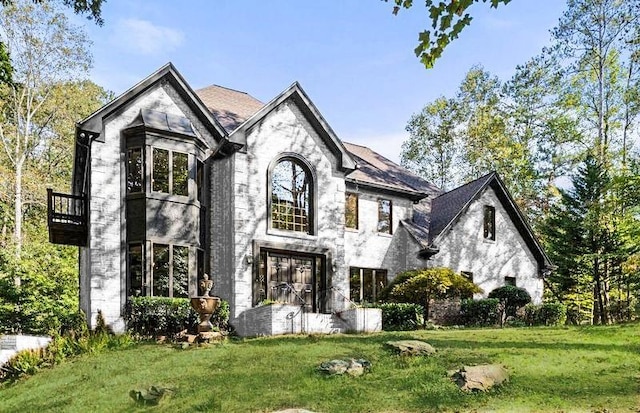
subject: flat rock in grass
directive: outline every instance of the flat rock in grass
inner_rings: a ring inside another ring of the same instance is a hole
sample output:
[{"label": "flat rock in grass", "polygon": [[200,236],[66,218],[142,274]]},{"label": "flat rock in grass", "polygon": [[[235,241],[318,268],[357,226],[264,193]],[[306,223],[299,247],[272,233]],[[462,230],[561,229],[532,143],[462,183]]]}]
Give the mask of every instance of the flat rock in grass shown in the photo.
[{"label": "flat rock in grass", "polygon": [[418,340],[402,340],[398,341],[390,341],[385,344],[394,348],[399,351],[403,355],[430,355],[435,353],[436,349],[428,343]]},{"label": "flat rock in grass", "polygon": [[508,372],[503,366],[496,364],[486,364],[488,365],[469,366],[465,366],[451,374],[451,378],[454,380],[461,390],[466,391],[487,391],[493,387],[499,385],[508,380],[509,376]]},{"label": "flat rock in grass", "polygon": [[362,359],[350,359],[344,360],[336,359],[321,363],[318,370],[328,375],[341,375],[346,374],[352,376],[360,376],[370,369],[371,365],[369,361]]}]

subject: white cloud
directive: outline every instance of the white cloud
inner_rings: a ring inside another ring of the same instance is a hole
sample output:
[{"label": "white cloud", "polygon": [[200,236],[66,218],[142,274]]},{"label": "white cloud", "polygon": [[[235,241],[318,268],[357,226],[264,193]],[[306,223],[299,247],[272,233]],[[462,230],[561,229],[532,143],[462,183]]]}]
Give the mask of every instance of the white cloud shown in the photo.
[{"label": "white cloud", "polygon": [[157,55],[163,52],[173,51],[184,43],[184,35],[181,31],[166,27],[158,26],[146,20],[134,19],[123,19],[118,22],[116,29],[115,42],[120,46],[132,52],[147,55]]}]

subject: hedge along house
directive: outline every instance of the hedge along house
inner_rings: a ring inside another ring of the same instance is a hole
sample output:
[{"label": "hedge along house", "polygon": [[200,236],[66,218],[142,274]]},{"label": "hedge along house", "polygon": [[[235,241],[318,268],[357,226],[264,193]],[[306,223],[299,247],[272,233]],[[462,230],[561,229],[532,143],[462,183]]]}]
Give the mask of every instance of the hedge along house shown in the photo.
[{"label": "hedge along house", "polygon": [[[270,334],[286,332],[373,331],[381,329],[379,312],[352,312],[352,303],[375,301],[378,293],[399,271],[430,266],[446,266],[466,273],[487,292],[507,282],[526,288],[537,302],[542,298],[542,276],[551,264],[499,177],[493,173],[447,193],[365,147],[342,143],[297,82],[265,104],[245,93],[213,85],[195,92],[171,64],[166,65],[76,125],[75,157],[71,195],[49,192],[49,229],[51,242],[80,246],[80,305],[93,325],[99,309],[116,332],[124,330],[123,311],[129,297],[138,295],[178,297],[198,296],[198,282],[206,272],[215,282],[214,293],[230,303],[231,322],[242,335]],[[260,305],[269,300],[283,305]]]}]

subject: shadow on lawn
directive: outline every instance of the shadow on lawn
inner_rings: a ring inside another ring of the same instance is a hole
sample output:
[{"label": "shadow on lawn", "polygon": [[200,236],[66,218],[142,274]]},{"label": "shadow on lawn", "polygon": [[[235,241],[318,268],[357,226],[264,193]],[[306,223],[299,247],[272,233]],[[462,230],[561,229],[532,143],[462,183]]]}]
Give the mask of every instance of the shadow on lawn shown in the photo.
[{"label": "shadow on lawn", "polygon": [[592,343],[558,342],[515,341],[501,341],[494,339],[481,339],[473,337],[467,340],[430,338],[424,337],[423,340],[427,341],[436,348],[454,348],[465,349],[469,348],[478,349],[513,349],[552,350],[564,351],[565,350],[574,350],[587,352],[600,351],[604,351],[609,352],[613,351],[620,352],[627,352],[635,354],[640,354],[640,344],[614,344]]}]

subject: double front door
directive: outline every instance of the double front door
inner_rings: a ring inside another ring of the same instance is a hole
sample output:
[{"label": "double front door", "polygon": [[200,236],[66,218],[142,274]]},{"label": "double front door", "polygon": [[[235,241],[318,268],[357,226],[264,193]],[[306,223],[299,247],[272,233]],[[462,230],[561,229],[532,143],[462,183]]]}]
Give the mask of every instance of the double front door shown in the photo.
[{"label": "double front door", "polygon": [[265,300],[304,306],[305,311],[316,312],[325,312],[326,287],[325,266],[325,260],[323,256],[309,255],[291,252],[265,250],[261,251],[259,268],[254,288],[254,301],[259,302]]}]

